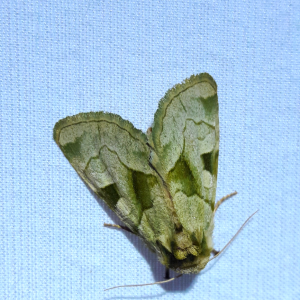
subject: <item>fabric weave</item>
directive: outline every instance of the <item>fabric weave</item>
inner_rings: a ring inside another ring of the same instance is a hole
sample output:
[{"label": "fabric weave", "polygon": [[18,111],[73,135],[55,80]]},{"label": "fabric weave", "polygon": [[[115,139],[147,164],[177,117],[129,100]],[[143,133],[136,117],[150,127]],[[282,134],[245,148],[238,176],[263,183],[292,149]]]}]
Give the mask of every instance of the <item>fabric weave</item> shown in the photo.
[{"label": "fabric weave", "polygon": [[[115,1],[93,0],[11,1],[0,3],[0,67],[1,184],[0,223],[0,299],[211,299],[300,299],[299,197],[300,169],[299,157],[300,147],[299,121],[300,117],[300,64],[299,55],[300,33],[300,1],[250,1],[151,1],[129,0]],[[168,285],[120,289],[103,293],[103,289],[117,285],[146,283],[163,280],[164,268],[136,236],[103,227],[103,223],[119,223],[109,209],[89,191],[55,144],[52,138],[53,125],[60,119],[80,112],[105,111],[119,114],[144,132],[150,126],[159,101],[167,90],[191,75],[207,71],[217,82],[220,107],[220,149],[218,187],[217,192],[218,198],[236,190],[239,194],[224,203],[217,212],[214,236],[216,250],[222,248],[229,240],[248,216],[256,210],[261,210],[220,257],[212,262],[197,276],[184,276]]]}]

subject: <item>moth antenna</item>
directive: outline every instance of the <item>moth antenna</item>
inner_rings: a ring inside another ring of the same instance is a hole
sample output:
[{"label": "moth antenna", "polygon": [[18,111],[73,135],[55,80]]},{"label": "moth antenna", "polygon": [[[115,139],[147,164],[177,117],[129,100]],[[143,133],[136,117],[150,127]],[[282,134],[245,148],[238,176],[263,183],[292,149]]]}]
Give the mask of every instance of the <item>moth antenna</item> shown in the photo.
[{"label": "moth antenna", "polygon": [[234,239],[241,231],[246,224],[259,210],[255,211],[252,215],[250,215],[247,219],[239,229],[236,233],[230,240],[223,248],[221,251],[220,251],[210,259],[208,260],[210,261],[214,259],[222,253]]},{"label": "moth antenna", "polygon": [[144,284],[130,285],[124,285],[112,287],[104,290],[105,291],[107,291],[113,289],[127,287],[134,287],[147,286],[151,285],[162,284],[170,282],[182,276],[184,274],[180,274],[173,278],[167,280],[155,282],[153,283]]}]

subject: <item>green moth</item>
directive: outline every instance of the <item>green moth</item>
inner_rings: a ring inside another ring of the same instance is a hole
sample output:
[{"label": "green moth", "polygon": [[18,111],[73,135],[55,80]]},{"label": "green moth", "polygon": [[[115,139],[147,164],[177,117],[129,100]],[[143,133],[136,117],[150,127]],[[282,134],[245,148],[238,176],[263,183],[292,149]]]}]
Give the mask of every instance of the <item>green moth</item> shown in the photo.
[{"label": "green moth", "polygon": [[197,273],[204,268],[210,259],[210,254],[214,253],[212,236],[214,225],[214,213],[220,202],[215,206],[219,147],[219,128],[217,86],[213,78],[207,72],[191,77],[169,90],[161,101],[155,114],[153,124],[146,134],[136,128],[129,122],[114,114],[101,112],[81,113],[61,120],[54,126],[54,139],[68,160],[87,185],[115,212],[126,227],[123,227],[141,238],[152,252],[156,253],[161,263],[181,274]]}]

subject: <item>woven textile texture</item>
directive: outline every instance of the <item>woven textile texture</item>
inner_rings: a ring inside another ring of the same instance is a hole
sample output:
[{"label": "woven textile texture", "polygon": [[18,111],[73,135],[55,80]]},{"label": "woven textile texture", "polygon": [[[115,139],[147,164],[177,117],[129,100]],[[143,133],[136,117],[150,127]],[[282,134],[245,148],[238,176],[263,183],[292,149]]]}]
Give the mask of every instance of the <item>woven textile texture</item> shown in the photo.
[{"label": "woven textile texture", "polygon": [[[300,183],[300,61],[299,56],[300,34],[300,2],[295,0],[195,1],[85,0],[19,1],[10,0],[0,2],[0,108],[1,160],[0,169],[1,191],[0,214],[0,299],[56,299],[203,299],[300,299],[300,249],[299,245],[300,211],[299,191]],[[113,112],[132,122],[136,127],[145,131],[150,126],[159,101],[168,89],[191,75],[207,71],[217,81],[220,107],[220,149],[217,199],[237,189],[238,195],[223,204],[216,215],[214,238],[216,250],[222,248],[251,213],[259,208],[259,213],[251,220],[225,252],[198,275],[186,275],[167,285],[120,289],[104,292],[105,288],[117,285],[147,283],[163,280],[164,268],[136,236],[103,227],[103,223],[119,223],[117,219],[102,202],[97,200],[81,180],[52,139],[53,126],[59,119],[82,112],[101,111]]]}]

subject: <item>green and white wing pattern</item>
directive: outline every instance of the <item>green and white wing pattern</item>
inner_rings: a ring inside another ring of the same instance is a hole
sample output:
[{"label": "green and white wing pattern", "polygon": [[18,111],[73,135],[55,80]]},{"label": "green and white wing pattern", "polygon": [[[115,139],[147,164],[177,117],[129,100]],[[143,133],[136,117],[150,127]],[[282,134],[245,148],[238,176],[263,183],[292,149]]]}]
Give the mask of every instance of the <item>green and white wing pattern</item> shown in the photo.
[{"label": "green and white wing pattern", "polygon": [[[200,255],[205,255],[209,257],[212,247],[213,213],[217,183],[218,158],[219,146],[219,131],[217,85],[210,75],[204,73],[192,77],[168,91],[163,99],[159,102],[159,107],[155,115],[152,133],[149,137],[149,142],[152,148],[150,161],[153,166],[162,177],[171,195],[174,206],[175,214],[178,218],[179,224],[192,241],[195,237],[197,242],[193,242],[194,246],[200,251]],[[177,258],[186,257],[192,250],[184,249],[177,254]]]},{"label": "green and white wing pattern", "polygon": [[[99,112],[95,113],[83,113],[60,120],[54,127],[54,139],[68,160],[80,176],[87,184],[119,217],[132,232],[141,236],[150,248],[155,251],[155,245],[156,239],[164,240],[165,235],[172,235],[172,221],[170,212],[165,208],[164,192],[161,186],[161,181],[156,174],[149,166],[149,148],[146,144],[147,138],[145,134],[135,128],[130,122],[123,120],[120,116],[108,113]],[[160,239],[161,231],[165,234]]]},{"label": "green and white wing pattern", "polygon": [[207,264],[212,248],[213,212],[216,192],[218,160],[219,136],[217,89],[216,83],[210,75],[204,73],[192,77],[168,91],[160,103],[154,119],[152,130],[148,130],[148,137],[129,122],[114,114],[100,112],[96,113],[82,113],[59,121],[54,127],[54,139],[66,157],[80,176],[97,195],[103,199],[133,233],[141,237],[152,251],[155,251],[163,264],[181,273],[198,273]]}]

